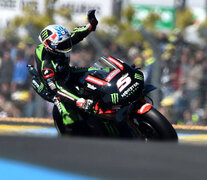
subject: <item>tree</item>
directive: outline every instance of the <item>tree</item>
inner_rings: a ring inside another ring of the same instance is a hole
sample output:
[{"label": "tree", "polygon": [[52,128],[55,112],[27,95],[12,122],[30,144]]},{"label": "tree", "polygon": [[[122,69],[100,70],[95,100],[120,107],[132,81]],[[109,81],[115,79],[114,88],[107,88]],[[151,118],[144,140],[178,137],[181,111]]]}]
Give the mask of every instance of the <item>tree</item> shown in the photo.
[{"label": "tree", "polygon": [[103,29],[99,34],[102,36],[107,37],[111,40],[111,39],[119,45],[128,47],[134,44],[143,40],[143,38],[140,32],[133,27],[132,23],[132,19],[134,16],[134,10],[132,6],[128,6],[128,7],[122,10],[121,15],[122,15],[121,20],[117,20],[119,19],[114,16],[111,16],[103,19],[102,21]]},{"label": "tree", "polygon": [[[114,16],[111,16],[103,19],[102,23],[104,24],[104,28],[102,32],[102,36],[103,35],[107,34],[111,40],[112,37],[116,43],[120,45],[128,47],[138,42],[144,41],[144,39],[142,35],[139,30],[140,29],[135,28],[133,24],[133,19],[135,16],[135,11],[133,7],[134,6],[129,6],[122,10],[121,15],[122,15],[121,20],[117,20],[119,19]],[[149,31],[154,33],[156,30],[155,25],[156,21],[160,19],[160,15],[154,12],[150,12],[147,17],[140,22],[140,25],[147,29]]]},{"label": "tree", "polygon": [[143,24],[146,29],[151,32],[155,32],[156,30],[155,26],[156,22],[160,19],[160,15],[154,12],[153,12],[149,13],[149,15],[143,20]]},{"label": "tree", "polygon": [[192,25],[194,22],[194,17],[192,11],[188,8],[185,8],[181,9],[177,9],[176,14],[176,27],[182,30],[183,30],[188,26]]}]

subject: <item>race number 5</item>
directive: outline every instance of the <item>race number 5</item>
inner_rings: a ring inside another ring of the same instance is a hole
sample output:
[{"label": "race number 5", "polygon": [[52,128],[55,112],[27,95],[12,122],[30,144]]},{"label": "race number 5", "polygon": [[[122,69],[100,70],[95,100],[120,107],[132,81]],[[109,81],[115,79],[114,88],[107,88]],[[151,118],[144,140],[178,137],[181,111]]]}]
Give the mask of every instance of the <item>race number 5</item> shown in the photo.
[{"label": "race number 5", "polygon": [[131,78],[130,78],[128,73],[126,74],[119,79],[116,84],[118,89],[119,89],[119,92],[122,92],[131,82]]}]

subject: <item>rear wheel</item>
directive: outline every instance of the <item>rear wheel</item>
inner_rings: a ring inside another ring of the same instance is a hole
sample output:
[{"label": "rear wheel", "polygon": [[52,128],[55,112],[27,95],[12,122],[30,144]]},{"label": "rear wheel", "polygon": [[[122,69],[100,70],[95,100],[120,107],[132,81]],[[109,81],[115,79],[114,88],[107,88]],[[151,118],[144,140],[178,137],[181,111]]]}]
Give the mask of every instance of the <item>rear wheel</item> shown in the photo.
[{"label": "rear wheel", "polygon": [[138,125],[142,135],[146,140],[158,140],[173,141],[177,141],[178,139],[177,134],[175,130],[169,121],[158,111],[154,108],[152,106],[152,109],[146,113],[139,115],[138,114],[136,118],[137,120],[139,125]]}]

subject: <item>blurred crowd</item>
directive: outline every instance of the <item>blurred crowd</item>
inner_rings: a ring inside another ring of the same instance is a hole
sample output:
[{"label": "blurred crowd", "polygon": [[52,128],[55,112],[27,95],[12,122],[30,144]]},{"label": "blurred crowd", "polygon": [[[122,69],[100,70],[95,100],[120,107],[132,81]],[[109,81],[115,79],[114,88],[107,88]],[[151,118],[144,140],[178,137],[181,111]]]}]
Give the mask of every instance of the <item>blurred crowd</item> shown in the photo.
[{"label": "blurred crowd", "polygon": [[30,103],[34,102],[33,96],[34,92],[32,90],[30,86],[30,78],[29,78],[26,66],[33,60],[34,45],[27,43],[18,43],[14,41],[10,41],[2,40],[0,43],[0,117],[19,117],[23,116],[32,117],[35,113],[29,112],[34,110],[28,107],[32,105]]},{"label": "blurred crowd", "polygon": [[204,125],[207,125],[207,76],[206,77],[207,69],[207,51],[206,47],[204,47],[184,41],[183,35],[181,31],[175,28],[171,33],[167,34],[161,32],[157,35],[156,40],[156,44],[159,48],[161,53],[160,54],[161,68],[157,69],[154,69],[154,64],[157,59],[154,58],[154,54],[151,47],[147,46],[144,47],[142,46],[137,50],[133,47],[132,55],[134,56],[134,60],[133,60],[136,65],[141,67],[145,75],[145,79],[146,83],[151,82],[152,72],[153,70],[160,71],[160,83],[158,89],[160,92],[160,111],[174,124]]},{"label": "blurred crowd", "polygon": [[[160,33],[156,37],[157,46],[159,44],[161,67],[157,70],[161,73],[160,82],[158,89],[160,92],[160,110],[173,124],[187,124],[196,125],[198,124],[207,125],[207,93],[206,89],[207,85],[207,76],[205,76],[207,69],[207,52],[206,48],[189,43],[184,40],[182,34],[179,30],[174,30],[171,34]],[[36,44],[2,40],[0,42],[0,117],[50,117],[52,109],[52,105],[46,102],[36,95],[31,86],[31,77],[27,71],[26,64],[34,64],[34,53]],[[139,42],[127,49],[119,46],[112,42],[106,42],[101,55],[107,56],[111,55],[127,61],[141,68],[144,73],[146,83],[150,83],[151,77],[155,62],[159,60],[154,57],[153,48],[146,42]],[[71,60],[70,64],[74,66],[86,67],[91,65],[97,57],[95,47],[88,42],[75,46],[71,54]],[[38,108],[39,104],[37,103],[43,103],[41,111],[44,114],[39,114]]]}]

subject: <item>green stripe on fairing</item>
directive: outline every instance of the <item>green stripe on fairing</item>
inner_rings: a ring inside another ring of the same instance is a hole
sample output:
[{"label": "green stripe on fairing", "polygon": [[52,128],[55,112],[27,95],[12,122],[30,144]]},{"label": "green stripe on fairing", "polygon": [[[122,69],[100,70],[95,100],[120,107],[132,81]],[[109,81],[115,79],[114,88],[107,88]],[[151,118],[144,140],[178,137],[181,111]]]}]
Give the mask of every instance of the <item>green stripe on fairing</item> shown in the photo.
[{"label": "green stripe on fairing", "polygon": [[57,84],[57,81],[56,84],[57,88],[63,92],[64,93],[72,97],[77,100],[80,99],[80,98],[67,91]]}]

